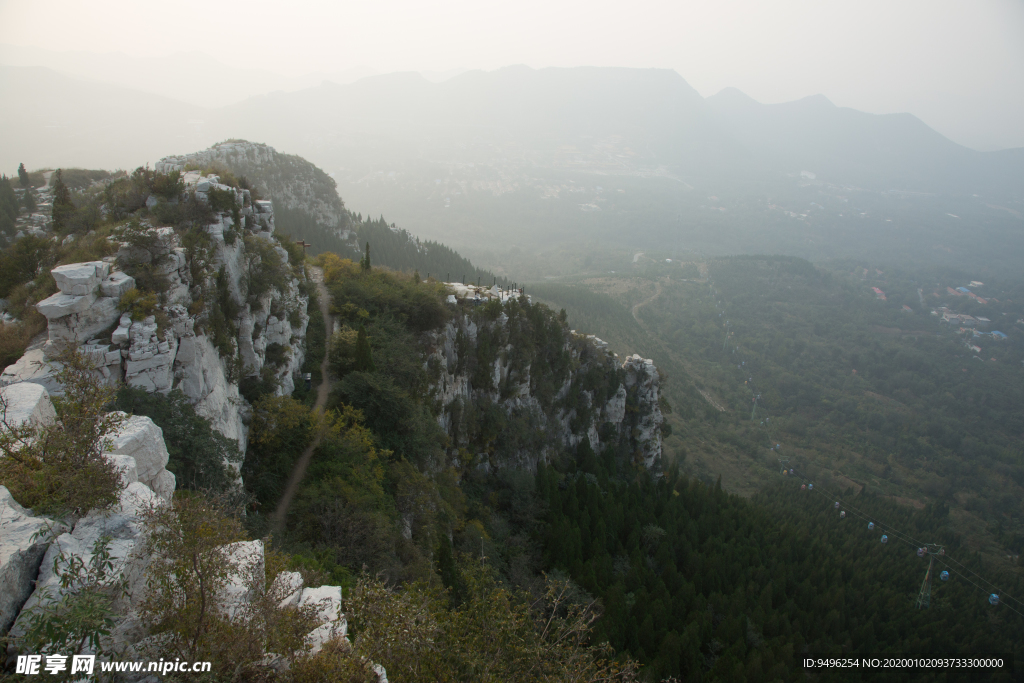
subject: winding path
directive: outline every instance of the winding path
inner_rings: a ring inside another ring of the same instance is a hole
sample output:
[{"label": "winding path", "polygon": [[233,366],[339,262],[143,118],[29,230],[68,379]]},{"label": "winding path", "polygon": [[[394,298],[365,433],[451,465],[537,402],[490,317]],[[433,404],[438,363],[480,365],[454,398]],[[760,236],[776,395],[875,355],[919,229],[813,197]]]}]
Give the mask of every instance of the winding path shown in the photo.
[{"label": "winding path", "polygon": [[648,298],[636,304],[632,307],[632,315],[638,324],[644,327],[644,324],[638,316],[638,310],[652,301],[662,294],[662,289],[659,281],[655,281],[655,292]]},{"label": "winding path", "polygon": [[[323,433],[320,429],[295,464],[279,503],[270,520],[272,533],[279,537],[284,528],[284,522],[294,495],[306,472],[313,453],[321,442]],[[325,345],[329,344],[333,327],[333,321],[329,313],[329,293],[323,282],[323,272],[320,268],[310,267],[310,278],[316,283],[319,307],[325,323]],[[313,409],[314,413],[324,411],[330,390],[329,373],[329,355],[326,350],[321,365],[321,381],[317,389],[317,397]]]}]

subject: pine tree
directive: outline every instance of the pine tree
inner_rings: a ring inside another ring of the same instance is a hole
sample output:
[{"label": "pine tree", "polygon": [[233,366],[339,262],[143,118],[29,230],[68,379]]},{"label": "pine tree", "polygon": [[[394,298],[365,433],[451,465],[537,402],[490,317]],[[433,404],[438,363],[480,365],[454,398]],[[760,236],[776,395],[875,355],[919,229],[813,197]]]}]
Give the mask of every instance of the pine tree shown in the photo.
[{"label": "pine tree", "polygon": [[37,209],[37,203],[31,188],[26,188],[24,195],[23,203],[26,211],[28,214],[32,214]]},{"label": "pine tree", "polygon": [[24,163],[20,163],[18,169],[18,174],[20,183],[24,188],[28,188],[30,184],[30,179],[28,174],[25,168]]},{"label": "pine tree", "polygon": [[357,371],[370,372],[376,371],[372,356],[372,352],[370,347],[366,330],[364,325],[361,325],[358,333],[354,357],[355,368]]},{"label": "pine tree", "polygon": [[62,176],[62,172],[59,168],[56,172],[53,187],[52,216],[53,229],[62,235],[68,231],[70,220],[74,213],[76,208],[72,200],[70,191],[63,181]]},{"label": "pine tree", "polygon": [[18,215],[19,208],[16,194],[11,186],[10,180],[5,176],[0,176],[0,215],[6,218],[3,224],[6,229],[8,221],[11,228]]},{"label": "pine tree", "polygon": [[370,249],[370,245],[367,241],[365,250],[365,254],[363,258],[360,262],[361,269],[364,271],[371,271]]},{"label": "pine tree", "polygon": [[454,607],[461,605],[465,597],[466,587],[455,560],[451,542],[447,537],[442,536],[437,553],[437,570],[444,586],[449,592],[449,606]]}]

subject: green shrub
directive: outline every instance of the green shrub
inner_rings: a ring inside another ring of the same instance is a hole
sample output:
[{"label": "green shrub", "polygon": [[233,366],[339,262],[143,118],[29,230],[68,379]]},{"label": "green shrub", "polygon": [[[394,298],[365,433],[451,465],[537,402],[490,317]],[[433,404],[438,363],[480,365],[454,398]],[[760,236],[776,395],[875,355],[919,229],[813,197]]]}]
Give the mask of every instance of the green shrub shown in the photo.
[{"label": "green shrub", "polygon": [[46,329],[47,323],[45,318],[33,310],[34,316],[29,320],[7,323],[0,323],[0,367],[6,367],[18,361],[24,353],[34,337]]},{"label": "green shrub", "polygon": [[[61,169],[62,179],[69,189],[78,190],[86,189],[91,186],[96,182],[112,177],[113,174],[104,170],[95,170],[75,168],[68,168],[66,169]],[[52,175],[50,183],[53,187],[56,183],[55,177]]]},{"label": "green shrub", "polygon": [[[273,673],[261,668],[260,663],[268,651],[290,658],[305,650],[304,636],[318,624],[316,604],[303,607],[281,607],[287,586],[274,580],[287,564],[287,557],[273,551],[265,551],[263,567],[246,566],[231,557],[228,544],[246,540],[239,519],[223,501],[189,492],[178,492],[170,505],[155,507],[145,513],[147,555],[155,560],[148,565],[146,581],[149,590],[141,609],[141,617],[151,633],[160,636],[159,656],[212,661],[216,680],[256,680],[257,671],[268,677]],[[231,616],[225,611],[224,588],[231,576],[240,576],[247,593],[246,603]]]},{"label": "green shrub", "polygon": [[289,269],[275,249],[275,244],[254,235],[245,235],[245,246],[243,282],[244,289],[251,304],[255,304],[260,297],[274,288],[284,290],[291,275]]},{"label": "green shrub", "polygon": [[[46,514],[82,515],[94,508],[106,509],[117,502],[122,485],[120,474],[112,462],[103,457],[110,436],[115,433],[124,420],[123,415],[106,412],[115,390],[104,381],[77,349],[67,349],[57,357],[58,368],[55,379],[64,387],[64,394],[53,399],[58,421],[46,426],[26,425],[0,431],[0,484],[5,485],[20,504]],[[6,404],[0,403],[0,411],[6,412]]]},{"label": "green shrub", "polygon": [[49,240],[31,235],[27,235],[17,240],[0,254],[0,297],[7,297],[14,287],[34,279],[44,265],[53,258],[52,244]]},{"label": "green shrub", "polygon": [[110,216],[114,220],[123,220],[144,207],[148,198],[151,193],[155,172],[147,168],[139,167],[131,175],[119,178],[108,184],[104,190],[104,201]]},{"label": "green shrub", "polygon": [[20,212],[19,202],[9,179],[5,175],[0,175],[0,216],[3,216],[7,221],[4,225],[10,227],[5,227],[3,232],[13,236],[14,223]]},{"label": "green shrub", "polygon": [[252,375],[242,378],[239,384],[239,393],[251,404],[256,402],[265,396],[273,396],[280,385],[279,382],[274,374],[272,366],[265,366],[262,370],[259,375]]},{"label": "green shrub", "polygon": [[174,200],[178,199],[184,190],[184,185],[180,171],[174,171],[168,174],[163,174],[157,173],[153,178],[151,188],[152,193],[157,196],[169,200]]},{"label": "green shrub", "polygon": [[215,282],[215,290],[207,320],[209,324],[212,342],[223,358],[229,359],[234,358],[237,348],[237,318],[240,312],[240,307],[231,294],[226,270],[223,265],[218,272]]},{"label": "green shrub", "polygon": [[393,679],[413,682],[482,681],[493,682],[538,681],[637,681],[638,664],[628,658],[621,662],[610,660],[610,646],[591,644],[591,630],[599,612],[592,601],[578,603],[571,583],[549,580],[541,600],[502,584],[492,567],[464,557],[459,571],[465,599],[457,607],[450,604],[448,596],[435,585],[417,581],[395,590],[365,573],[346,602],[355,653],[382,664]]},{"label": "green shrub", "polygon": [[275,342],[268,345],[265,352],[265,363],[273,367],[278,368],[286,363],[292,352],[284,345]]},{"label": "green shrub", "polygon": [[289,263],[296,267],[301,267],[305,259],[303,247],[293,241],[289,235],[276,232],[275,235],[283,248],[287,251],[289,259]]},{"label": "green shrub", "polygon": [[243,477],[247,491],[254,495],[262,511],[269,512],[276,504],[292,471],[294,463],[311,439],[315,428],[315,416],[309,408],[293,398],[265,395],[253,402],[249,443],[243,468]]},{"label": "green shrub", "polygon": [[124,293],[119,301],[118,306],[121,311],[129,314],[133,320],[140,321],[154,314],[158,301],[156,294],[153,292],[144,292],[137,288],[133,288]]},{"label": "green shrub", "polygon": [[62,170],[58,169],[52,177],[53,196],[51,214],[53,228],[60,236],[70,233],[70,222],[77,208],[72,200],[70,191],[62,178]]}]

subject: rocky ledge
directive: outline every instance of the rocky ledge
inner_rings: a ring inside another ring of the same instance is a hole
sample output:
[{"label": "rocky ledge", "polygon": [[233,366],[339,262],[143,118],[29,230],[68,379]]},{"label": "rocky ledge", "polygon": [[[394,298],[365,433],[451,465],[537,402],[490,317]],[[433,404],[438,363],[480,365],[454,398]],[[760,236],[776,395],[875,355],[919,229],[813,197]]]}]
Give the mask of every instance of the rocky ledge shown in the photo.
[{"label": "rocky ledge", "polygon": [[[35,515],[15,501],[6,487],[0,486],[0,636],[12,636],[8,655],[18,654],[16,638],[26,632],[29,611],[62,598],[64,589],[53,568],[62,554],[62,561],[80,560],[88,566],[99,539],[108,540],[109,556],[119,576],[124,580],[125,592],[114,603],[116,613],[114,625],[102,644],[105,650],[127,660],[153,656],[157,641],[147,633],[138,612],[148,592],[147,571],[151,559],[143,551],[145,538],[144,513],[153,507],[166,505],[175,487],[174,475],[165,469],[168,457],[161,430],[148,418],[135,416],[123,424],[106,456],[122,470],[122,487],[118,502],[110,511],[93,510],[78,520],[62,521]],[[315,653],[330,639],[347,637],[347,622],[342,611],[341,588],[337,586],[306,587],[299,572],[282,572],[276,576],[272,594],[284,596],[279,605],[314,608],[318,624],[304,639],[309,653]],[[229,618],[246,608],[252,598],[251,577],[263,575],[265,549],[261,540],[235,543],[222,547],[235,568],[216,600]],[[38,384],[22,384],[0,388],[8,407],[6,417],[8,426],[15,427],[29,423],[44,424],[55,416],[47,391]],[[379,681],[386,683],[386,675],[381,667]]]}]

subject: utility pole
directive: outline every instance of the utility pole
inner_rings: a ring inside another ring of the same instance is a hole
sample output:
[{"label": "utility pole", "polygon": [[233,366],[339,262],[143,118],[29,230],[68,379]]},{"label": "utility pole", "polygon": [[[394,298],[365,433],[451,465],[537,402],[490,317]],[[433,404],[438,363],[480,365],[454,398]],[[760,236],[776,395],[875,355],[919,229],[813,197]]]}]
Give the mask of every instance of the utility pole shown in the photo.
[{"label": "utility pole", "polygon": [[935,555],[944,555],[944,548],[935,544],[928,544],[924,547],[919,549],[918,553],[923,556],[922,552],[928,554],[929,558],[929,565],[922,583],[916,603],[917,608],[930,608],[930,600],[931,578]]}]

